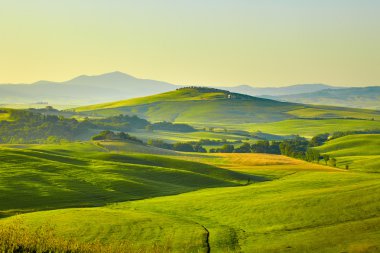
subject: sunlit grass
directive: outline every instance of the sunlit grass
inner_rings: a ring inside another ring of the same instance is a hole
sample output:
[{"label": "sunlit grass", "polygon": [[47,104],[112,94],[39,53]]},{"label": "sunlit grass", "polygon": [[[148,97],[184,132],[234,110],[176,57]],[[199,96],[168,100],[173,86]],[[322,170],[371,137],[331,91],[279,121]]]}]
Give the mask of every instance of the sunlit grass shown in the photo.
[{"label": "sunlit grass", "polygon": [[369,172],[380,172],[380,134],[361,134],[359,135],[350,135],[339,138],[329,141],[325,144],[317,148],[319,152],[327,154],[337,159],[337,166],[341,168],[346,168],[347,165],[350,170],[364,171]]}]

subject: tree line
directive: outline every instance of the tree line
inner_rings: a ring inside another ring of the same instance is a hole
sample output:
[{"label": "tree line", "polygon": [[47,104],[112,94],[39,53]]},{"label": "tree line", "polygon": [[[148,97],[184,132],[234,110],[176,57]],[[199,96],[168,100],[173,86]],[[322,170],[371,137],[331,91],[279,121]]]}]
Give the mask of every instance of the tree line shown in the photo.
[{"label": "tree line", "polygon": [[200,152],[205,153],[208,151],[201,145],[219,145],[225,143],[219,147],[209,149],[208,153],[262,153],[283,155],[311,162],[317,162],[324,161],[326,165],[336,166],[336,159],[326,154],[321,154],[315,147],[322,145],[328,140],[329,134],[319,134],[311,139],[311,140],[298,136],[294,138],[280,141],[273,141],[261,140],[251,144],[247,142],[243,142],[241,145],[236,147],[237,142],[233,142],[212,140],[201,140],[198,142],[180,142],[172,144],[159,140],[148,140],[147,144],[155,147],[179,151],[186,152]]},{"label": "tree line", "polygon": [[[57,111],[53,108],[47,108],[42,110],[33,109],[29,110],[1,109],[0,113],[9,114],[9,117],[5,120],[0,121],[0,143],[57,143],[69,141],[73,141],[83,139],[83,136],[91,130],[99,130],[118,131],[123,132],[138,129],[163,130],[179,132],[186,132],[197,131],[192,127],[185,124],[178,124],[167,122],[150,123],[150,122],[137,116],[121,115],[98,119],[85,118],[81,121],[74,118],[66,118],[60,115],[55,115],[50,113]],[[50,112],[48,113],[40,113],[42,112]]]}]

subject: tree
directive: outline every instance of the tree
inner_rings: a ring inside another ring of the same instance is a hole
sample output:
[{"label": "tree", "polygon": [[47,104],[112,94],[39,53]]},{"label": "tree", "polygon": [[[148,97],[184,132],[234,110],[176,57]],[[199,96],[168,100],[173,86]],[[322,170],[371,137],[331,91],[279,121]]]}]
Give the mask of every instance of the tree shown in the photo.
[{"label": "tree", "polygon": [[129,135],[123,132],[120,132],[118,135],[121,140],[127,140],[129,137]]},{"label": "tree", "polygon": [[225,146],[224,144],[220,150],[221,153],[232,153],[234,150],[234,146],[230,144],[225,144]]},{"label": "tree", "polygon": [[335,158],[332,158],[328,161],[330,161],[330,165],[334,167],[336,167],[336,162],[337,162]]},{"label": "tree", "polygon": [[115,135],[114,132],[107,130],[103,131],[102,131],[98,134],[92,137],[92,140],[111,140],[115,139]]},{"label": "tree", "polygon": [[252,144],[252,151],[255,153],[269,153],[269,149],[270,145],[269,141],[265,140],[261,141],[256,142],[258,143]]},{"label": "tree", "polygon": [[330,158],[329,155],[325,154],[323,156],[323,160],[324,160],[326,165],[327,165],[327,161],[328,162]]},{"label": "tree", "polygon": [[190,152],[194,152],[194,149],[192,145],[188,143],[184,143],[178,142],[173,145],[173,149],[177,151]]},{"label": "tree", "polygon": [[250,153],[251,151],[251,147],[249,143],[246,142],[244,143],[239,147],[235,149],[235,153]]},{"label": "tree", "polygon": [[310,147],[314,147],[319,146],[323,144],[328,140],[329,134],[327,133],[323,134],[321,134],[314,136],[311,140],[309,145]]},{"label": "tree", "polygon": [[311,162],[314,160],[314,154],[312,149],[308,149],[305,154],[305,157],[306,161]]},{"label": "tree", "polygon": [[207,150],[204,148],[203,147],[201,144],[197,143],[193,148],[195,152],[206,153],[207,153]]},{"label": "tree", "polygon": [[314,156],[313,160],[317,162],[318,163],[319,163],[320,157],[321,157],[319,152],[317,150],[313,150],[313,156]]}]

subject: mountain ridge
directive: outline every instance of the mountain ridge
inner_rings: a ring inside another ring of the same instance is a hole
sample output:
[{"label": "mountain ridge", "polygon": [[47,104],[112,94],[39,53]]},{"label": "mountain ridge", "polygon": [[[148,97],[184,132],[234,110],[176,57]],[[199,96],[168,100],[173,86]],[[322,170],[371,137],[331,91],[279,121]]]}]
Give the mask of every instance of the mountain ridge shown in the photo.
[{"label": "mountain ridge", "polygon": [[369,86],[367,87],[356,87],[337,89],[327,89],[314,92],[310,92],[297,94],[278,96],[267,96],[267,98],[274,99],[282,101],[295,102],[311,104],[319,104],[335,106],[337,105],[346,107],[359,108],[363,108],[379,110],[380,108],[380,86]]},{"label": "mountain ridge", "polygon": [[[65,81],[57,82],[43,80],[28,84],[0,84],[0,101],[4,104],[11,104],[18,103],[31,104],[39,102],[45,102],[51,104],[69,104],[86,105],[110,102],[120,100],[147,96],[170,91],[185,86],[176,84],[148,79],[143,79],[119,71],[115,71],[98,75],[81,75]],[[279,87],[256,87],[246,84],[230,87],[218,86],[214,87],[232,92],[254,96],[268,98],[283,101],[298,102],[305,103],[306,101],[293,99],[284,97],[309,92],[317,92],[328,89],[340,90],[345,88],[323,84],[301,84]],[[358,87],[357,89],[363,89]]]}]

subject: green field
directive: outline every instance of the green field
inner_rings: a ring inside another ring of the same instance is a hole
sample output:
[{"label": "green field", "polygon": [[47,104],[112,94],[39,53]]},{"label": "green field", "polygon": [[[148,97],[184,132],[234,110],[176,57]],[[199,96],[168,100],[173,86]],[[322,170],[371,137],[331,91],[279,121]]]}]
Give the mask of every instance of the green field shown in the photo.
[{"label": "green field", "polygon": [[[346,136],[328,141],[316,150],[337,159],[337,168],[278,155],[245,153],[183,153],[126,141],[88,141],[59,144],[0,144],[0,248],[13,240],[24,238],[19,244],[29,248],[35,245],[45,245],[41,252],[57,249],[75,253],[75,245],[81,245],[79,252],[322,252],[380,252],[380,134]],[[321,133],[354,130],[380,129],[379,111],[285,103],[207,89],[184,89],[148,97],[78,108],[79,117],[98,117],[121,114],[135,114],[155,122],[164,120],[189,124],[196,127],[198,131],[185,133],[165,131],[131,130],[129,134],[143,140],[160,139],[170,143],[196,141],[201,139],[228,140],[240,145],[237,141],[253,142],[260,138],[246,137],[247,133],[256,133],[276,139],[296,134],[310,138]],[[83,133],[83,140],[101,130],[92,129]],[[212,133],[203,129],[215,128]],[[0,115],[5,121],[9,115]]]},{"label": "green field", "polygon": [[66,209],[31,213],[20,216],[28,226],[37,227],[45,223],[52,224],[55,228],[58,235],[67,238],[78,238],[88,242],[96,240],[106,243],[114,243],[125,240],[132,240],[142,247],[157,243],[163,246],[169,244],[171,251],[180,252],[206,252],[210,251],[223,252],[282,252],[288,250],[295,252],[376,252],[380,246],[379,215],[380,191],[379,176],[338,172],[299,172],[278,180],[240,187],[208,189],[169,197],[159,197],[148,200],[136,201],[115,204],[104,207]]},{"label": "green field", "polygon": [[338,167],[344,168],[347,164],[350,169],[361,171],[372,172],[380,172],[380,134],[361,134],[359,135],[350,135],[329,141],[322,146],[317,148],[321,153],[325,153],[337,159],[338,163],[337,162]]},{"label": "green field", "polygon": [[198,141],[201,139],[220,140],[224,139],[228,141],[239,141],[246,140],[248,137],[231,133],[217,132],[200,131],[190,132],[176,132],[162,131],[156,130],[151,132],[144,130],[135,130],[130,132],[130,134],[142,140],[146,141],[150,139],[160,139],[166,141],[170,143],[179,142],[185,142]]},{"label": "green field", "polygon": [[[5,145],[1,146],[0,208],[2,217],[12,216],[0,220],[5,225],[21,221],[30,231],[47,225],[53,228],[56,237],[77,240],[87,243],[98,241],[109,246],[132,241],[134,249],[148,249],[154,245],[156,252],[274,252],[375,252],[380,249],[380,198],[380,175],[347,171],[277,155],[261,154],[191,154],[166,151],[136,144],[112,142],[88,143],[84,142],[61,145]],[[157,155],[146,154],[155,151]],[[14,217],[16,213],[26,213]]]},{"label": "green field", "polygon": [[[234,186],[246,183],[249,178],[254,181],[265,179],[204,164],[147,154],[129,154],[111,153],[106,149],[91,143],[78,143],[63,145],[8,145],[0,149],[0,208],[0,217],[16,213],[36,210],[77,206],[87,206],[102,205],[112,202],[144,198],[165,195],[176,194],[208,187]],[[146,151],[151,152],[152,147]]]},{"label": "green field", "polygon": [[339,131],[366,130],[376,129],[380,129],[380,121],[363,120],[345,119],[291,119],[282,121],[267,123],[248,124],[240,125],[230,125],[225,127],[232,129],[237,128],[248,131],[260,131],[273,134],[284,135],[297,134],[306,137],[312,137],[318,134],[325,133],[331,133]]}]

